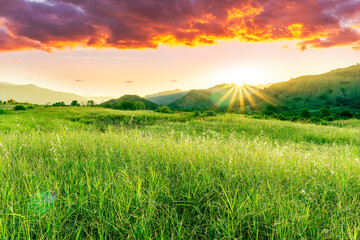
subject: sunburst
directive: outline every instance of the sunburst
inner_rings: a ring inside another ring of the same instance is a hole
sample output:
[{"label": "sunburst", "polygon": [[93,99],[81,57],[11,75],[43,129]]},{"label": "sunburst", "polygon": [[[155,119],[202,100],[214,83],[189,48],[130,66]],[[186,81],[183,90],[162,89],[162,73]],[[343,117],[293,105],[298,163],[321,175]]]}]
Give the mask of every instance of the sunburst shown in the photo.
[{"label": "sunburst", "polygon": [[[215,110],[217,108],[223,104],[225,100],[230,98],[230,102],[228,107],[228,111],[233,110],[236,103],[237,103],[238,101],[240,113],[241,112],[245,110],[245,102],[247,101],[253,109],[258,110],[259,110],[259,108],[256,102],[255,97],[258,99],[263,100],[272,105],[277,106],[280,104],[276,100],[269,97],[258,91],[260,90],[253,87],[243,83],[244,84],[235,84],[216,102],[214,106]],[[222,87],[222,88],[217,91],[219,91],[224,89],[227,87]]]}]

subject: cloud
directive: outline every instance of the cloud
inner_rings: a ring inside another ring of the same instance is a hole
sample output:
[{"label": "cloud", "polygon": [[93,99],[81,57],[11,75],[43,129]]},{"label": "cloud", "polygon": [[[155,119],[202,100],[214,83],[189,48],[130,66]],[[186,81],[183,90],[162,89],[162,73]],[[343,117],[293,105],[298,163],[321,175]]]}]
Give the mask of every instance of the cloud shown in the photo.
[{"label": "cloud", "polygon": [[73,81],[80,83],[78,82],[83,82],[83,80],[77,79]]},{"label": "cloud", "polygon": [[214,44],[219,40],[236,39],[242,42],[262,42],[278,40],[298,40],[300,49],[313,48],[323,48],[344,45],[352,46],[358,41],[357,36],[359,28],[360,0],[245,0],[241,1],[235,0],[220,1],[215,0],[64,0],[29,1],[21,0],[0,0],[0,51],[10,51],[36,49],[47,51],[54,49],[81,47],[130,49],[157,48],[160,44],[192,46]]},{"label": "cloud", "polygon": [[308,47],[309,46],[313,48],[327,48],[335,46],[344,46],[356,43],[356,42],[360,41],[360,34],[354,30],[350,28],[345,28],[347,29],[340,30],[339,32],[328,35],[328,37],[323,39],[319,38],[317,38],[299,43],[298,46],[303,50],[307,49]]},{"label": "cloud", "polygon": [[130,83],[128,84],[133,83],[135,82],[131,80],[130,80],[126,81],[124,82],[126,83]]},{"label": "cloud", "polygon": [[177,81],[179,80],[173,79],[171,80],[170,81],[170,82],[175,83],[179,82]]}]

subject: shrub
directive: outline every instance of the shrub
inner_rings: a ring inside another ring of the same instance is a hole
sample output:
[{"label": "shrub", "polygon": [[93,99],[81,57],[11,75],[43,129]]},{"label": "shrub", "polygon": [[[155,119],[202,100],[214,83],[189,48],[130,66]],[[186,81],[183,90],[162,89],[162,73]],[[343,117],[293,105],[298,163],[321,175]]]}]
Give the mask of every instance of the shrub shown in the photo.
[{"label": "shrub", "polygon": [[55,103],[51,106],[58,107],[66,106],[66,104],[64,102],[57,102]]},{"label": "shrub", "polygon": [[353,116],[353,115],[350,111],[346,110],[345,110],[341,112],[340,111],[340,116],[346,118],[352,118]]},{"label": "shrub", "polygon": [[26,107],[22,105],[16,105],[14,108],[15,111],[19,111],[26,110]]},{"label": "shrub", "polygon": [[318,99],[323,100],[327,100],[329,97],[327,95],[323,94],[319,96]]},{"label": "shrub", "polygon": [[303,109],[301,113],[301,116],[307,119],[311,117],[310,113],[308,109]]},{"label": "shrub", "polygon": [[136,101],[135,104],[136,111],[137,110],[145,110],[146,108],[146,106],[144,102],[140,101]]},{"label": "shrub", "polygon": [[311,117],[310,122],[313,123],[320,123],[321,121],[321,119],[317,117]]},{"label": "shrub", "polygon": [[165,106],[163,106],[159,107],[159,108],[155,110],[155,112],[169,114],[173,113],[171,109],[170,108]]},{"label": "shrub", "polygon": [[203,112],[203,116],[208,117],[216,116],[216,113],[214,111],[210,110]]},{"label": "shrub", "polygon": [[136,106],[135,102],[131,101],[125,101],[121,102],[115,105],[116,110],[117,109],[124,110],[136,110]]},{"label": "shrub", "polygon": [[197,111],[194,111],[192,115],[194,116],[192,117],[200,117],[201,115],[201,113],[200,112],[196,110]]},{"label": "shrub", "polygon": [[325,119],[328,121],[334,121],[335,120],[334,116],[329,116]]},{"label": "shrub", "polygon": [[0,115],[3,114],[7,113],[6,112],[4,109],[0,109]]},{"label": "shrub", "polygon": [[71,103],[71,106],[80,106],[80,102],[79,104],[77,100],[73,100]]},{"label": "shrub", "polygon": [[330,110],[326,108],[322,108],[320,111],[320,115],[322,118],[329,117],[331,114]]}]

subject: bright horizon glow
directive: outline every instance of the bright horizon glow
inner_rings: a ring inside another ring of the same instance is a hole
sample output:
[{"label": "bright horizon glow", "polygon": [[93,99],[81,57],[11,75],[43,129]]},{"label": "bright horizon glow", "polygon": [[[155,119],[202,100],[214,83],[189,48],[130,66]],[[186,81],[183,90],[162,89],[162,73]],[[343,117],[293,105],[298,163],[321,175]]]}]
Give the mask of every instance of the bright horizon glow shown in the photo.
[{"label": "bright horizon glow", "polygon": [[[359,51],[355,51],[349,47],[339,47],[301,51],[296,49],[296,42],[250,43],[240,43],[236,41],[225,41],[218,44],[193,48],[181,46],[171,47],[163,46],[155,50],[108,50],[84,49],[80,48],[60,50],[50,53],[39,51],[28,51],[0,53],[0,81],[16,84],[34,84],[38,86],[55,90],[83,95],[119,97],[125,94],[134,94],[142,96],[164,91],[176,89],[188,90],[193,89],[205,89],[223,83],[230,83],[254,85],[280,82],[304,75],[322,74],[331,70],[350,66],[359,62]],[[284,43],[288,46],[285,50]]]},{"label": "bright horizon glow", "polygon": [[214,77],[214,81],[218,82],[218,84],[225,83],[234,83],[239,86],[241,86],[244,84],[251,85],[266,84],[266,77],[264,73],[264,71],[261,67],[253,65],[242,65],[238,64],[240,65],[235,65],[226,67],[223,69],[218,70],[218,72]]}]

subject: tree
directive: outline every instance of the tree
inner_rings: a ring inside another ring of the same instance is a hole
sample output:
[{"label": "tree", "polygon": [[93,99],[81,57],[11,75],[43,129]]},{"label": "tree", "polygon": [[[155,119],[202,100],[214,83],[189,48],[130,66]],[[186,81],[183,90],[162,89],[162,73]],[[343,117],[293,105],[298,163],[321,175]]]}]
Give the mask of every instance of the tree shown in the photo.
[{"label": "tree", "polygon": [[73,100],[71,103],[71,106],[80,106],[80,105],[77,100]]},{"label": "tree", "polygon": [[320,110],[320,114],[321,118],[329,117],[331,114],[330,110],[327,108],[323,108]]},{"label": "tree", "polygon": [[19,111],[26,110],[26,107],[22,105],[16,105],[14,108],[15,111]]},{"label": "tree", "polygon": [[129,101],[125,101],[123,102],[122,102],[117,105],[117,109],[124,110],[136,110],[136,107],[135,102]]},{"label": "tree", "polygon": [[311,115],[308,109],[307,110],[306,108],[302,110],[301,115],[302,117],[307,118],[307,119],[311,117]]},{"label": "tree", "polygon": [[92,107],[96,106],[95,105],[95,104],[94,100],[91,100],[87,101],[87,106]]},{"label": "tree", "polygon": [[154,111],[156,112],[170,114],[172,113],[172,111],[169,107],[163,106],[160,107]]},{"label": "tree", "polygon": [[137,110],[142,110],[146,109],[146,106],[144,102],[140,101],[136,101],[135,104],[136,111]]},{"label": "tree", "polygon": [[11,99],[6,102],[9,104],[15,104],[17,102],[13,99]]},{"label": "tree", "polygon": [[341,112],[340,115],[341,117],[348,118],[352,118],[353,116],[354,115],[350,112],[351,111],[345,110]]},{"label": "tree", "polygon": [[55,103],[51,106],[58,107],[66,106],[66,104],[64,102],[57,102]]}]

